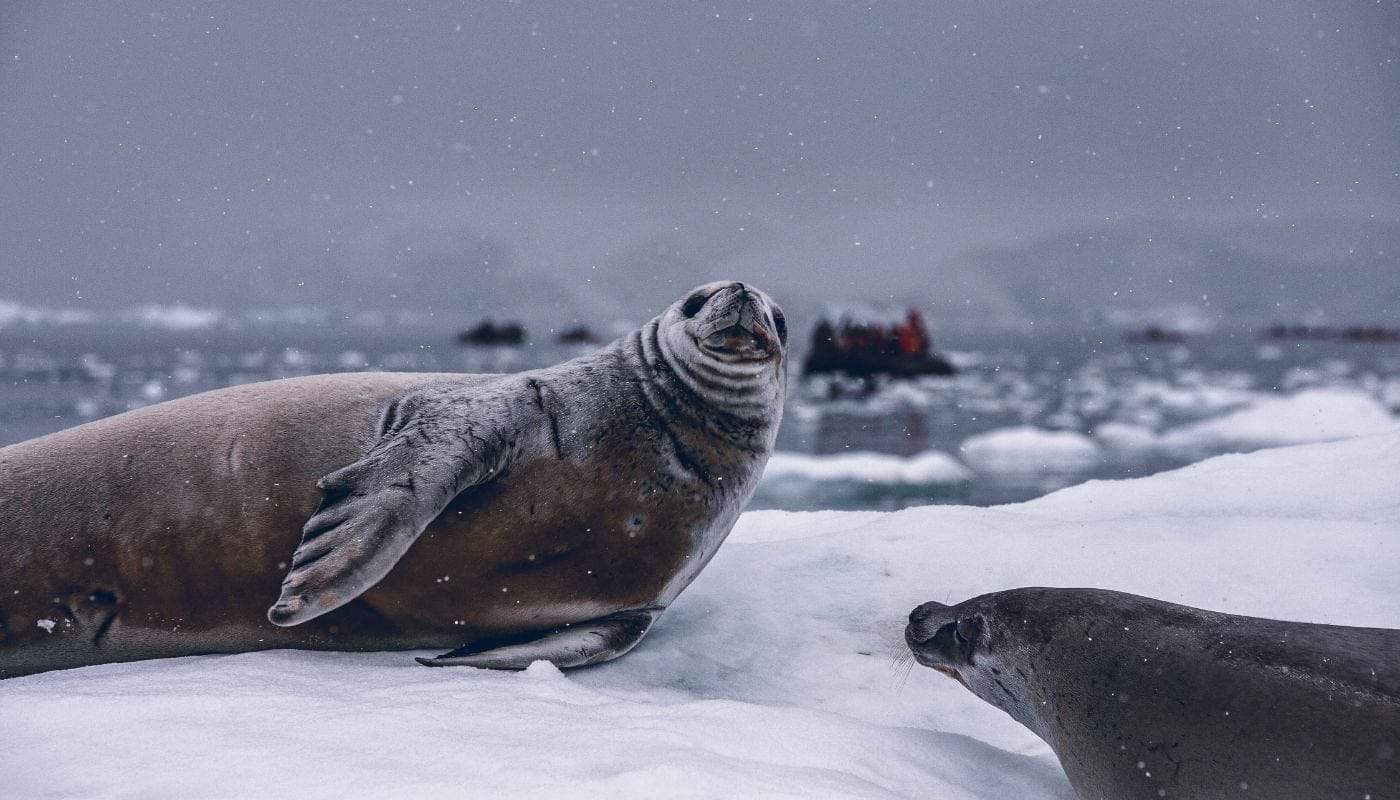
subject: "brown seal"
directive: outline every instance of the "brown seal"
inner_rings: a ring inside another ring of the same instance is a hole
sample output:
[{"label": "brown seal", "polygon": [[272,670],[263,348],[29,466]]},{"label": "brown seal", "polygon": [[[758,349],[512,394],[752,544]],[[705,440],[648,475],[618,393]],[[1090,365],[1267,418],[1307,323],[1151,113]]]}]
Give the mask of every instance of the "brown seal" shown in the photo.
[{"label": "brown seal", "polygon": [[625,653],[713,555],[752,492],[774,443],[784,395],[785,321],[766,295],[741,283],[701,286],[647,324],[598,352],[546,369],[508,375],[358,374],[316,376],[235,387],[165,403],[0,449],[0,677],[109,661],[284,647],[353,650],[463,647],[425,663],[521,668],[540,658],[564,667],[595,663]]}]

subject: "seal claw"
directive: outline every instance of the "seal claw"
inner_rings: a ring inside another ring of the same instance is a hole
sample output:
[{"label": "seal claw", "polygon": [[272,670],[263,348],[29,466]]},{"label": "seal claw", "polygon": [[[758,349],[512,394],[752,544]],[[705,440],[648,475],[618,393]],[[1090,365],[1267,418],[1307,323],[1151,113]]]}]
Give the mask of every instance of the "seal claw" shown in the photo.
[{"label": "seal claw", "polygon": [[267,617],[270,622],[280,627],[288,627],[296,625],[303,620],[303,612],[306,605],[304,596],[297,595],[282,598],[268,610]]},{"label": "seal claw", "polygon": [[662,609],[649,608],[620,612],[590,621],[554,629],[534,640],[484,649],[470,645],[430,658],[414,657],[418,663],[429,667],[462,666],[504,670],[523,670],[536,661],[548,661],[562,669],[598,664],[625,654],[640,642]]}]

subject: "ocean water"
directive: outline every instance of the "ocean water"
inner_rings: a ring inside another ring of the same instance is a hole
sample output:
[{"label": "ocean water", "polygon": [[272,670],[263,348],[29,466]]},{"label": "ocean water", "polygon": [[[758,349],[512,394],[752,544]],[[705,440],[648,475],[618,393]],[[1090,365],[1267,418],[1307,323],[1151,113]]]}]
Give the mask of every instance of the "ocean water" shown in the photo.
[{"label": "ocean water", "polygon": [[[803,380],[795,372],[801,353],[793,353],[789,402],[777,445],[780,453],[821,457],[789,460],[761,485],[752,507],[803,510],[820,508],[889,509],[932,503],[985,505],[1026,500],[1081,481],[1141,476],[1178,466],[1214,453],[1272,444],[1269,430],[1241,441],[1215,430],[1212,440],[1185,447],[1172,432],[1320,388],[1352,403],[1322,403],[1314,415],[1357,416],[1357,402],[1362,416],[1400,412],[1400,346],[1313,342],[1272,343],[1250,335],[1199,336],[1179,344],[1129,344],[1119,336],[1039,335],[953,340],[949,349],[961,370],[955,377],[865,385]],[[143,406],[229,385],[318,373],[374,369],[410,371],[510,371],[552,364],[586,352],[587,348],[533,344],[520,348],[461,348],[448,333],[347,326],[340,330],[318,325],[168,330],[134,325],[109,324],[0,328],[0,446]],[[1279,418],[1278,442],[1299,440],[1298,423]],[[1335,438],[1326,429],[1313,438]]]}]

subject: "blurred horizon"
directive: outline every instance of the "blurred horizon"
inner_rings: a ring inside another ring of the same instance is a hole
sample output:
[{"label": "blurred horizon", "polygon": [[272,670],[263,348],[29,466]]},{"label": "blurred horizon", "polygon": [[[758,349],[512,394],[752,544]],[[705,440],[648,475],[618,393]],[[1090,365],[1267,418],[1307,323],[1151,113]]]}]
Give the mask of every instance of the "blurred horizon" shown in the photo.
[{"label": "blurred horizon", "polygon": [[234,6],[120,1],[95,5],[9,4],[0,19],[0,324],[165,314],[185,319],[410,320],[452,329],[489,316],[541,328],[643,321],[691,286],[716,277],[741,277],[770,291],[803,329],[827,306],[924,307],[936,330],[1084,329],[1108,323],[1230,327],[1285,322],[1387,323],[1400,305],[1400,5],[1263,2],[989,7],[934,4],[457,5]]}]

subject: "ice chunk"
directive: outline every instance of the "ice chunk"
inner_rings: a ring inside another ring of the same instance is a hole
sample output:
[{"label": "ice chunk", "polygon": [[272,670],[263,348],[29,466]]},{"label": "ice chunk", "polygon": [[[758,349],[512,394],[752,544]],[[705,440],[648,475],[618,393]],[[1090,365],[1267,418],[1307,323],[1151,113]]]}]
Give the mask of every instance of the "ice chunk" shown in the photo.
[{"label": "ice chunk", "polygon": [[1178,458],[1188,459],[1229,452],[1245,452],[1274,446],[1330,441],[1400,429],[1400,424],[1383,405],[1371,396],[1356,390],[1332,388],[1305,390],[1291,396],[1261,399],[1250,407],[1216,418],[1176,428],[1165,433],[1161,438],[1160,445],[1164,451]]},{"label": "ice chunk", "polygon": [[970,466],[981,472],[1011,473],[1074,472],[1091,470],[1101,462],[1102,454],[1098,445],[1086,435],[1071,431],[1050,431],[1031,426],[1018,426],[991,431],[970,437],[961,444],[961,453]]},{"label": "ice chunk", "polygon": [[971,472],[953,457],[939,451],[930,451],[910,458],[867,452],[832,455],[813,455],[781,452],[773,454],[768,463],[764,476],[765,480],[796,478],[812,481],[842,481],[893,484],[946,484],[963,482],[971,478]]}]

